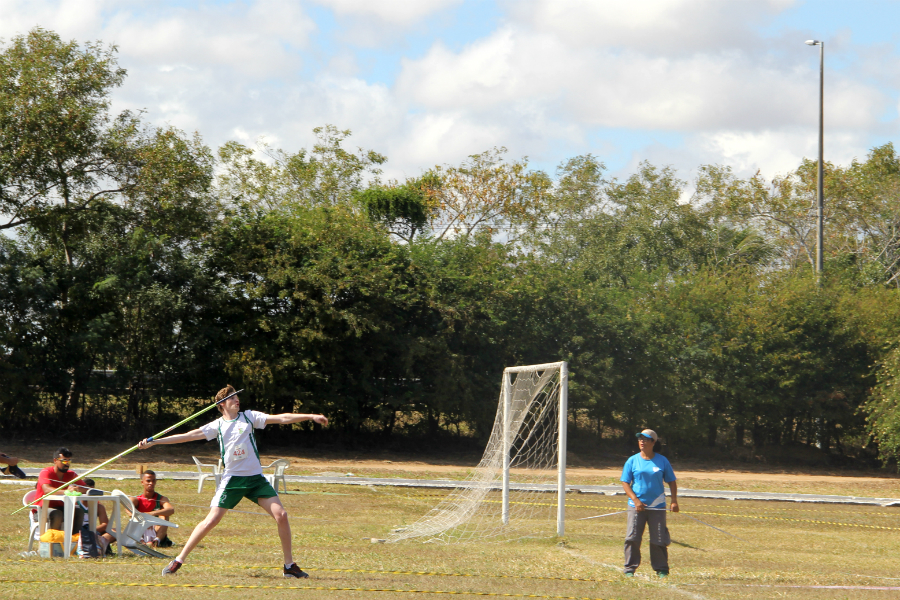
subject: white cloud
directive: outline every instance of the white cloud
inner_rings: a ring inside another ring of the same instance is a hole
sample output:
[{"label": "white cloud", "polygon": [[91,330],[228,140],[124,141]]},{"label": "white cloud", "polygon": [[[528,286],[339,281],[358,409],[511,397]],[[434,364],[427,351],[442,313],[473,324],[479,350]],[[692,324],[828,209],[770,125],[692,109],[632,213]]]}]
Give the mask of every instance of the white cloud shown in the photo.
[{"label": "white cloud", "polygon": [[595,0],[513,0],[506,3],[513,20],[537,32],[544,32],[566,40],[573,46],[582,47],[630,48],[650,52],[663,52],[670,55],[713,49],[742,47],[753,43],[757,38],[753,26],[764,23],[793,4],[793,0],[758,0],[753,2],[712,0],[606,0],[602,2]]},{"label": "white cloud", "polygon": [[502,144],[504,139],[508,140],[508,130],[503,126],[486,124],[468,119],[463,115],[451,113],[429,113],[412,118],[405,129],[408,135],[395,141],[390,148],[391,156],[396,156],[398,165],[419,164],[420,168],[410,170],[400,169],[404,176],[418,176],[422,169],[445,163],[459,163],[468,156]]},{"label": "white cloud", "polygon": [[[367,57],[354,53],[362,44],[376,47],[378,61],[403,53],[404,35],[429,35],[422,25],[445,13],[452,18],[459,1],[260,0],[229,4],[124,4],[110,0],[0,0],[0,37],[24,33],[36,25],[58,31],[63,38],[119,44],[121,65],[130,71],[124,86],[114,94],[114,108],[147,109],[146,120],[199,131],[213,147],[235,137],[251,144],[260,137],[291,152],[312,145],[312,128],[328,123],[354,131],[349,143],[388,154],[387,176],[414,176],[434,164],[459,164],[466,156],[503,144],[513,157],[527,155],[549,169],[569,156],[592,151],[602,159],[634,151],[633,163],[642,158],[688,171],[703,163],[728,163],[740,171],[784,172],[815,152],[818,82],[816,57],[794,30],[763,39],[759,26],[776,22],[790,1],[649,0],[625,2],[522,0],[500,4],[507,12],[493,32],[465,43],[450,38],[444,43],[436,36],[424,55],[398,59],[399,74],[393,83],[369,83],[358,75]],[[892,96],[900,85],[900,61],[893,46],[855,46],[845,32],[827,43],[852,67],[826,71],[826,151],[831,161],[863,156],[872,133],[897,132],[899,105]],[[307,10],[312,2],[334,12],[335,29],[321,32]],[[626,140],[629,130],[641,138],[682,139],[667,146]],[[380,73],[391,72],[391,65],[380,64]]]},{"label": "white cloud", "polygon": [[[798,157],[816,158],[818,154],[818,138],[816,129],[791,128],[787,129],[756,132],[736,131],[722,131],[698,136],[689,143],[705,156],[720,157],[717,162],[731,166],[737,173],[751,174],[760,169],[766,178],[786,174],[785,164],[795,169],[799,162]],[[864,135],[842,132],[830,132],[826,138],[825,160],[841,164],[847,164],[857,157],[863,157],[867,151]]]},{"label": "white cloud", "polygon": [[461,3],[462,0],[314,0],[315,2],[331,9],[340,17],[346,17],[366,19],[373,19],[389,24],[407,27],[431,15],[445,10]]},{"label": "white cloud", "polygon": [[[681,57],[604,49],[575,51],[565,40],[506,27],[456,53],[436,44],[424,58],[405,62],[396,87],[425,109],[468,111],[494,120],[492,113],[506,113],[522,102],[537,103],[555,120],[582,123],[589,126],[684,131],[714,130],[720,128],[762,129],[816,122],[817,74],[804,66],[801,45],[794,60],[781,63],[733,50],[716,55],[701,53]],[[890,100],[874,86],[839,73],[829,73],[828,108],[832,124],[843,127],[872,127]]]},{"label": "white cloud", "polygon": [[268,1],[255,3],[245,12],[217,11],[205,6],[197,11],[175,10],[158,19],[136,18],[114,24],[103,31],[104,39],[112,43],[117,43],[128,56],[143,63],[187,63],[196,68],[227,68],[234,75],[252,79],[283,76],[300,68],[301,62],[296,49],[306,46],[315,27],[313,22],[290,3]]},{"label": "white cloud", "polygon": [[119,3],[83,0],[39,1],[26,2],[3,0],[0,11],[5,16],[0,23],[0,35],[7,37],[25,33],[36,25],[58,32],[65,39],[76,39],[83,42],[100,39],[105,43],[118,45],[126,68],[132,70],[144,64],[186,64],[195,68],[210,67],[226,68],[246,77],[269,77],[299,68],[300,62],[295,49],[307,46],[315,25],[296,3],[285,0],[257,0],[248,6],[222,7],[203,4],[196,8],[166,7],[139,12],[135,4],[123,10]]}]

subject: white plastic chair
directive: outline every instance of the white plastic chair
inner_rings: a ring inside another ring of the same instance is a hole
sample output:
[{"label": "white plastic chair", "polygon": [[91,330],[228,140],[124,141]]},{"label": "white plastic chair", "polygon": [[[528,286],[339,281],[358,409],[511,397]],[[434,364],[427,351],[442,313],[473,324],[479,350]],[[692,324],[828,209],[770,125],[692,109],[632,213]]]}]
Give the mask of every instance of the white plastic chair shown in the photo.
[{"label": "white plastic chair", "polygon": [[274,473],[270,474],[263,475],[277,493],[278,491],[278,482],[280,479],[284,491],[287,491],[286,482],[284,472],[286,468],[290,466],[290,462],[285,459],[277,459],[263,469],[274,468]]},{"label": "white plastic chair", "polygon": [[[205,480],[211,477],[215,479],[217,489],[221,481],[222,473],[219,463],[213,464],[206,464],[201,462],[196,456],[192,456],[199,473],[198,482],[198,493],[202,492],[203,485]],[[203,468],[211,468],[213,472],[205,472]]]},{"label": "white plastic chair", "polygon": [[129,496],[120,490],[114,489],[110,495],[118,497],[121,506],[131,513],[131,518],[122,528],[121,536],[118,531],[114,533],[117,542],[120,546],[128,549],[140,556],[167,557],[144,544],[140,543],[144,532],[148,527],[160,525],[178,529],[178,525],[158,517],[137,511],[134,506]]},{"label": "white plastic chair", "polygon": [[[30,525],[29,535],[28,552],[32,552],[34,542],[39,539],[39,513],[38,513],[29,509],[28,514]],[[24,495],[22,501],[24,506],[31,506],[34,501],[37,497],[37,490],[31,490]]]}]

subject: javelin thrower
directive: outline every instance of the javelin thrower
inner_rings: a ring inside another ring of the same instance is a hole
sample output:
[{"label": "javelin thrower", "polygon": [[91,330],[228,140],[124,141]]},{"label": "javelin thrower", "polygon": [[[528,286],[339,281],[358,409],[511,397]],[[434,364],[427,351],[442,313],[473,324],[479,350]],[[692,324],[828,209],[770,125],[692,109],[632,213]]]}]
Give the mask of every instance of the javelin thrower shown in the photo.
[{"label": "javelin thrower", "polygon": [[189,432],[166,437],[156,440],[149,438],[139,442],[138,447],[143,450],[159,444],[173,444],[193,441],[218,439],[221,454],[225,467],[224,473],[213,497],[207,517],[196,526],[182,550],[162,571],[162,575],[175,575],[196,545],[221,521],[229,509],[233,508],[245,497],[255,502],[274,518],[276,522],[284,556],[284,567],[283,574],[285,578],[308,578],[308,574],[300,569],[293,559],[290,526],[287,513],[279,499],[277,493],[263,476],[253,429],[262,429],[271,424],[284,425],[310,420],[324,426],[328,424],[327,418],[320,414],[308,414],[288,413],[277,415],[269,415],[252,410],[240,411],[240,401],[233,387],[229,385],[218,392],[216,399],[216,405],[222,416],[211,423]]}]

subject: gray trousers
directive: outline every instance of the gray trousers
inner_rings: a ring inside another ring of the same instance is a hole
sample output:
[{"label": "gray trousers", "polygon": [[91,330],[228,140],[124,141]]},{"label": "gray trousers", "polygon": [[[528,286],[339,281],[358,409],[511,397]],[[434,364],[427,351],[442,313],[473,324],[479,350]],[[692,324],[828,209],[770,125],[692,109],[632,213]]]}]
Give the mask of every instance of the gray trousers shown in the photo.
[{"label": "gray trousers", "polygon": [[624,547],[625,566],[624,571],[634,573],[641,563],[641,551],[640,547],[645,526],[649,523],[651,564],[654,571],[669,572],[667,547],[671,542],[669,532],[666,525],[666,510],[652,510],[638,511],[630,507],[628,512],[626,537]]}]

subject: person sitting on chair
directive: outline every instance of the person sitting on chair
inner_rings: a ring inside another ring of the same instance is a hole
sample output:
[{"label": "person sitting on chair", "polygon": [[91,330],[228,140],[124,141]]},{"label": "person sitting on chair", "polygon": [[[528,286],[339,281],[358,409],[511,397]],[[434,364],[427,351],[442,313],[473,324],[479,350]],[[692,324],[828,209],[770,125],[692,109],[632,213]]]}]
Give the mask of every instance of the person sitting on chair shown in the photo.
[{"label": "person sitting on chair", "polygon": [[[96,532],[99,545],[100,545],[101,555],[106,555],[111,544],[116,541],[115,537],[109,530],[109,517],[104,505],[98,502],[97,507]],[[84,486],[79,486],[75,489],[85,495],[103,495],[102,491],[95,488],[95,483],[93,479],[84,478]],[[79,499],[78,504],[85,512],[82,528],[89,525],[89,519],[88,508]]]},{"label": "person sitting on chair", "polygon": [[[147,470],[142,473],[141,482],[144,491],[142,495],[130,498],[137,511],[161,518],[168,521],[175,510],[168,498],[161,495],[155,491],[156,475],[153,470]],[[150,526],[144,533],[141,541],[156,547],[171,547],[172,543],[167,536],[168,526]]]},{"label": "person sitting on chair", "polygon": [[[39,497],[52,492],[61,485],[71,483],[75,485],[83,486],[84,482],[78,479],[77,474],[70,469],[73,453],[65,447],[60,447],[56,452],[53,466],[44,468],[39,474],[36,489]],[[50,501],[50,510],[48,514],[48,525],[50,529],[63,530],[64,516],[63,501]],[[77,506],[74,511],[73,530],[69,533],[74,534],[79,532],[82,526],[84,511]],[[40,508],[43,504],[44,500],[40,500],[35,504]],[[62,494],[69,486],[61,488],[58,493]]]}]

